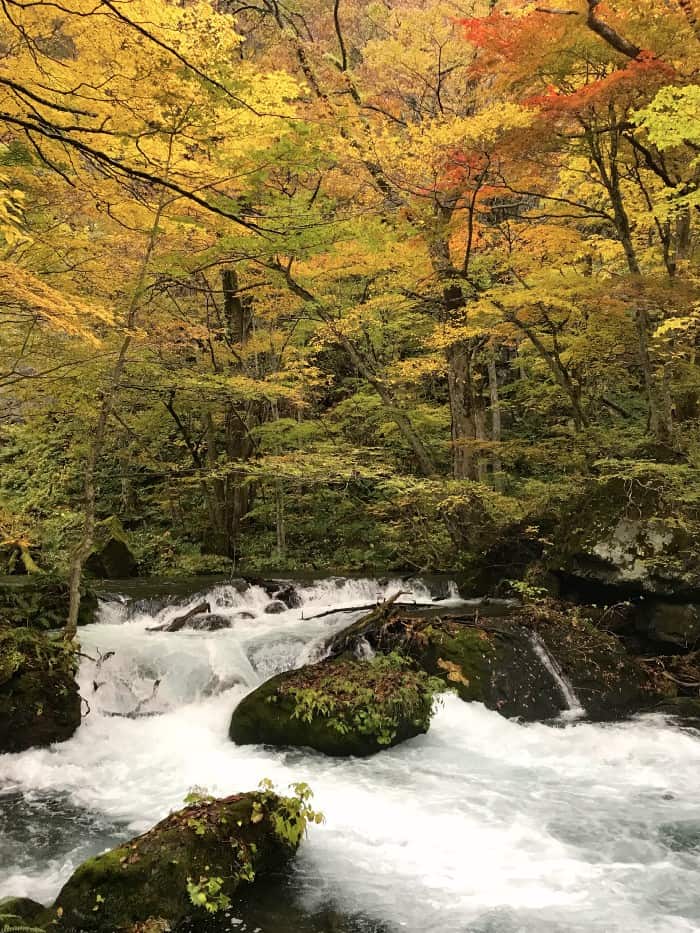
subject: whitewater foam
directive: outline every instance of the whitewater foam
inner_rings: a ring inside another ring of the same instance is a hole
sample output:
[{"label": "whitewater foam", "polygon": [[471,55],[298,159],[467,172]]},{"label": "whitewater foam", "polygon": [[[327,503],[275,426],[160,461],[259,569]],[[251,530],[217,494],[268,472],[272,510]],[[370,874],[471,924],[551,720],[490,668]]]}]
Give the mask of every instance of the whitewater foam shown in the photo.
[{"label": "whitewater foam", "polygon": [[[212,633],[147,633],[155,618],[126,607],[119,616],[102,611],[103,621],[81,632],[85,653],[118,652],[99,667],[86,660],[81,671],[81,687],[88,692],[96,675],[106,680],[91,699],[93,710],[73,739],[56,747],[0,757],[0,812],[6,815],[0,846],[0,894],[25,894],[48,902],[80,860],[150,826],[182,802],[188,789],[198,784],[219,795],[255,787],[266,776],[282,788],[293,781],[308,781],[327,822],[311,831],[295,862],[296,896],[310,909],[330,903],[349,915],[360,913],[406,933],[684,933],[700,930],[700,739],[655,715],[608,727],[582,722],[557,728],[539,724],[525,726],[448,694],[427,734],[369,759],[330,759],[315,753],[234,746],[226,737],[231,711],[242,696],[271,671],[299,663],[331,631],[352,620],[352,613],[302,622],[301,611],[328,609],[339,590],[343,606],[356,605],[379,589],[371,580],[363,592],[333,584],[304,595],[300,608],[272,617],[259,608],[255,618],[236,621],[233,629]],[[132,718],[106,715],[115,703],[125,714],[156,678],[162,681],[155,698],[160,715]],[[51,839],[41,835],[30,846],[32,827],[51,826],[61,808],[85,821],[72,829],[68,817]],[[258,599],[225,592],[215,611],[240,611],[239,599]],[[11,818],[20,802],[30,799],[31,818]],[[132,694],[116,685],[139,675]],[[182,606],[160,609],[157,618],[187,610]]]}]

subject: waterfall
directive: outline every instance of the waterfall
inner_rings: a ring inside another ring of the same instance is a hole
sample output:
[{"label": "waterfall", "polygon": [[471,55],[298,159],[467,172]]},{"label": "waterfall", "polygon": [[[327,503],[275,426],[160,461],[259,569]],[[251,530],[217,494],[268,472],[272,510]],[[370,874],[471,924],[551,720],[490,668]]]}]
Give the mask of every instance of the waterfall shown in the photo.
[{"label": "waterfall", "polygon": [[569,720],[578,719],[585,715],[585,709],[581,703],[572,685],[563,672],[557,661],[548,651],[543,641],[537,633],[533,632],[531,636],[531,643],[534,651],[538,658],[555,682],[567,707],[566,711],[562,712],[562,718]]}]

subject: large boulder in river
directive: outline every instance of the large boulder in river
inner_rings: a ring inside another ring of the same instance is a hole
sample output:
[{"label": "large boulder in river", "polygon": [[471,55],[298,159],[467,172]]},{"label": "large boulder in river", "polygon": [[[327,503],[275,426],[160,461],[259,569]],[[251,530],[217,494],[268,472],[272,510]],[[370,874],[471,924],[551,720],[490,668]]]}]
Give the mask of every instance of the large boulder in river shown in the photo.
[{"label": "large boulder in river", "polygon": [[152,929],[156,918],[166,923],[164,930],[188,917],[206,916],[227,908],[242,883],[253,881],[257,875],[280,867],[293,855],[305,831],[307,821],[316,817],[308,804],[308,788],[299,786],[299,796],[281,797],[266,788],[259,792],[239,794],[222,799],[200,798],[186,808],[171,814],[142,836],[89,860],[79,867],[62,889],[50,913],[54,929],[71,933],[76,930],[109,933],[137,929]]},{"label": "large boulder in river", "polygon": [[581,706],[592,719],[615,719],[624,714],[649,707],[675,693],[672,683],[627,654],[623,643],[617,637],[597,628],[580,607],[549,601],[529,605],[497,618],[483,619],[479,614],[428,618],[406,615],[404,607],[391,607],[371,613],[331,639],[329,649],[351,650],[359,634],[377,651],[398,650],[409,654],[423,670],[444,680],[466,701],[478,701],[506,716],[532,720],[549,719]]},{"label": "large boulder in river", "polygon": [[393,655],[366,661],[360,661],[344,657],[311,665],[273,677],[242,700],[232,715],[229,733],[231,739],[238,744],[262,744],[309,747],[332,756],[367,756],[427,731],[439,683],[401,658]]},{"label": "large boulder in river", "polygon": [[75,670],[75,654],[61,642],[37,631],[0,625],[0,753],[17,752],[35,746],[44,746],[70,738],[81,723],[81,702],[74,676]]}]

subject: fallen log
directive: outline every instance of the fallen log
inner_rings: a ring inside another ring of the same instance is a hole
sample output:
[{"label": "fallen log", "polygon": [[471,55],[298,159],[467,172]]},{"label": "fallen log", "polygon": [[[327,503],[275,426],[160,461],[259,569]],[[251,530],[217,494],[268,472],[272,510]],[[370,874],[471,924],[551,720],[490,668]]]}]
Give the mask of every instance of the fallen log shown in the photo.
[{"label": "fallen log", "polygon": [[325,645],[326,652],[332,656],[336,656],[348,650],[354,651],[359,641],[372,632],[384,627],[399,609],[395,604],[397,599],[405,593],[400,591],[375,607],[370,613],[329,638]]},{"label": "fallen log", "polygon": [[[372,610],[380,606],[384,606],[389,602],[393,602],[398,596],[403,594],[397,594],[387,601],[380,603],[373,603],[356,606],[330,609],[310,616],[305,616],[302,612],[302,620],[306,621],[313,620],[337,614],[353,613],[361,611]],[[416,610],[431,609],[435,608],[434,603],[425,603],[414,602],[410,603],[401,603],[401,608]]]},{"label": "fallen log", "polygon": [[147,631],[152,632],[158,632],[162,631],[169,632],[176,632],[180,630],[194,617],[201,614],[211,613],[211,608],[209,602],[202,602],[183,615],[175,618],[170,622],[162,625],[148,628]]}]

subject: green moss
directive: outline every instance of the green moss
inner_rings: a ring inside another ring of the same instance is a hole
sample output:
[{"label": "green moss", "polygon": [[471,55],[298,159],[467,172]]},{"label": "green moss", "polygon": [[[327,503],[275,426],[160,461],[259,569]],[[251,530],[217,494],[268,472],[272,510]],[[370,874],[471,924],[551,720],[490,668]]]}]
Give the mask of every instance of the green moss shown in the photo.
[{"label": "green moss", "polygon": [[233,713],[229,736],[239,744],[263,743],[277,745],[308,746],[329,755],[342,756],[349,755],[366,756],[428,730],[435,694],[442,687],[441,683],[402,658],[394,655],[363,662],[342,658],[306,667],[274,677],[244,699]]},{"label": "green moss", "polygon": [[29,747],[45,745],[69,738],[77,728],[81,719],[80,699],[74,677],[76,665],[75,653],[61,641],[34,630],[0,625],[0,753],[19,751]]},{"label": "green moss", "polygon": [[[76,929],[114,933],[148,921],[154,917],[176,922],[195,913],[200,906],[192,893],[211,888],[208,881],[215,880],[219,897],[231,900],[242,882],[252,880],[257,873],[282,864],[296,849],[309,812],[302,798],[279,797],[267,788],[260,792],[237,795],[219,800],[205,799],[170,815],[145,834],[82,864],[61,891],[52,912],[56,930],[72,931]],[[293,815],[299,831],[294,835],[280,832],[280,824],[289,825]]]},{"label": "green moss", "polygon": [[0,933],[43,933],[43,927],[38,925],[39,919],[44,912],[42,905],[28,898],[18,897],[5,897],[0,900]]}]

